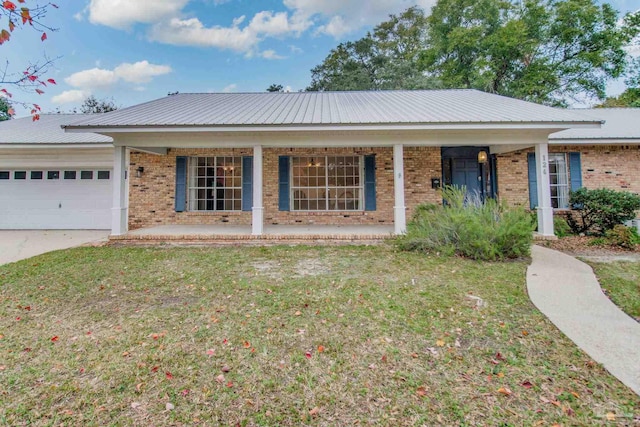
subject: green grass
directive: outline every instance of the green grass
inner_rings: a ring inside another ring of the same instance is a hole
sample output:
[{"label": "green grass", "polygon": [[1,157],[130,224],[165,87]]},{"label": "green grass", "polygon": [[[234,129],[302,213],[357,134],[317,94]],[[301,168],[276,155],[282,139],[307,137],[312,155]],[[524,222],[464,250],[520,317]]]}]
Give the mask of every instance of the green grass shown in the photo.
[{"label": "green grass", "polygon": [[628,262],[622,261],[607,263],[599,263],[588,261],[587,262],[594,270],[602,288],[612,301],[621,308],[624,312],[637,319],[640,319],[640,262]]},{"label": "green grass", "polygon": [[[391,246],[363,247],[85,248],[56,252],[0,268],[0,424],[13,425],[351,425],[481,425],[504,426],[539,425],[631,425],[640,413],[640,399],[574,346],[534,309],[525,294],[525,262],[484,263],[395,251]],[[487,305],[479,308],[469,294],[482,298]]]}]

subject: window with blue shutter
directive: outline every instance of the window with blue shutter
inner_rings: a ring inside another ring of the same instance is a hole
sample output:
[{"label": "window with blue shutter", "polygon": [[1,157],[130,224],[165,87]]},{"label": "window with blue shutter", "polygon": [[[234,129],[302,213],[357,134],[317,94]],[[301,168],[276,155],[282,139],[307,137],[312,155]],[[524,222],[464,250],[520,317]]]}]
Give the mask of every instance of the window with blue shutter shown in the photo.
[{"label": "window with blue shutter", "polygon": [[570,190],[575,191],[581,188],[582,186],[581,158],[579,152],[570,152],[569,155],[569,159],[570,165],[569,169],[570,179]]},{"label": "window with blue shutter", "polygon": [[183,156],[177,156],[176,159],[176,174],[175,197],[175,212],[181,212],[185,211],[186,205],[187,179],[187,162],[188,158]]},{"label": "window with blue shutter", "polygon": [[243,156],[242,161],[242,211],[251,211],[253,202],[253,156]]},{"label": "window with blue shutter", "polygon": [[364,169],[365,179],[364,183],[365,211],[376,211],[376,162],[375,155],[368,155],[364,157]]},{"label": "window with blue shutter", "polygon": [[290,209],[290,156],[279,156],[279,211],[289,211]]},{"label": "window with blue shutter", "polygon": [[538,203],[537,183],[536,174],[536,162],[535,153],[528,153],[528,174],[529,188],[530,208],[533,209],[537,207]]}]

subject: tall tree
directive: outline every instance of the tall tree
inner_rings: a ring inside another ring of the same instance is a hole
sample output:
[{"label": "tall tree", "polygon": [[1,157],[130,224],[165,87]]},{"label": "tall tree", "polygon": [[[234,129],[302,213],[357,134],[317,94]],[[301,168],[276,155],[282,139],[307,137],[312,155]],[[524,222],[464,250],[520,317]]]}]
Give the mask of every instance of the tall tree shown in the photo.
[{"label": "tall tree", "polygon": [[624,48],[640,30],[637,20],[630,14],[620,26],[617,12],[608,4],[598,5],[595,0],[526,0],[522,1],[494,0],[439,0],[428,19],[428,44],[422,54],[421,64],[429,74],[440,81],[444,87],[473,88],[536,102],[562,106],[575,99],[604,99],[607,80],[622,76],[628,64],[628,56]]},{"label": "tall tree", "polygon": [[284,90],[284,89],[283,85],[279,84],[272,84],[266,89],[268,93],[269,92],[283,92]]},{"label": "tall tree", "polygon": [[80,112],[85,114],[100,113],[104,113],[117,110],[119,108],[112,99],[97,99],[93,94],[83,101],[80,107]]},{"label": "tall tree", "polygon": [[342,43],[332,50],[322,63],[311,70],[312,80],[307,90],[363,90],[425,88],[437,86],[433,80],[425,76],[418,67],[419,54],[425,42],[426,28],[426,18],[423,10],[418,7],[412,7],[398,15],[390,15],[389,19],[375,27],[373,31],[357,41]]},{"label": "tall tree", "polygon": [[[0,45],[10,42],[13,32],[20,29],[30,28],[37,33],[43,42],[48,39],[47,32],[57,31],[43,22],[50,7],[57,8],[58,6],[49,2],[44,3],[31,0],[3,0],[0,4]],[[56,84],[55,80],[44,76],[48,71],[54,61],[46,57],[26,65],[24,69],[18,70],[11,68],[8,60],[0,72],[0,90],[8,99],[12,98],[11,88],[18,88],[40,94],[44,93],[42,88],[50,84]],[[14,99],[10,100],[4,99],[10,104],[19,104],[30,109],[34,120],[39,118],[40,107],[36,104],[31,104]],[[7,110],[9,115],[13,115],[15,111],[11,107]]]}]

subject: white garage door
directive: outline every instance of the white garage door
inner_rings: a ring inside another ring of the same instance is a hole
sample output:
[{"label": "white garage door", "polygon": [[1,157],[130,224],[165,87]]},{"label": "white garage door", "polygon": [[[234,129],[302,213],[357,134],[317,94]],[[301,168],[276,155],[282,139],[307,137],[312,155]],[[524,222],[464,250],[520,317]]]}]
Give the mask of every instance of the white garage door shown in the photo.
[{"label": "white garage door", "polygon": [[31,169],[0,170],[0,229],[109,229],[111,225],[112,171],[108,169],[82,168],[75,169],[29,168]]}]

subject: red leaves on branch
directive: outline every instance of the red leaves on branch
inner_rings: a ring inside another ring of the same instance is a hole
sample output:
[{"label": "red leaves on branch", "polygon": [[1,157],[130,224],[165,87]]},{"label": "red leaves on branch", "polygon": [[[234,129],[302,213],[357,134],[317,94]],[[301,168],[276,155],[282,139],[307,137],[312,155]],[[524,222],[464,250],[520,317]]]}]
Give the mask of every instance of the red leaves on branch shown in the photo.
[{"label": "red leaves on branch", "polygon": [[45,41],[47,39],[47,35],[46,32],[43,32],[41,36],[41,41]]},{"label": "red leaves on branch", "polygon": [[0,45],[10,40],[11,34],[6,30],[4,29],[0,31]]},{"label": "red leaves on branch", "polygon": [[16,5],[11,1],[5,0],[2,5],[3,7],[4,8],[10,11],[14,11],[16,9]]}]

